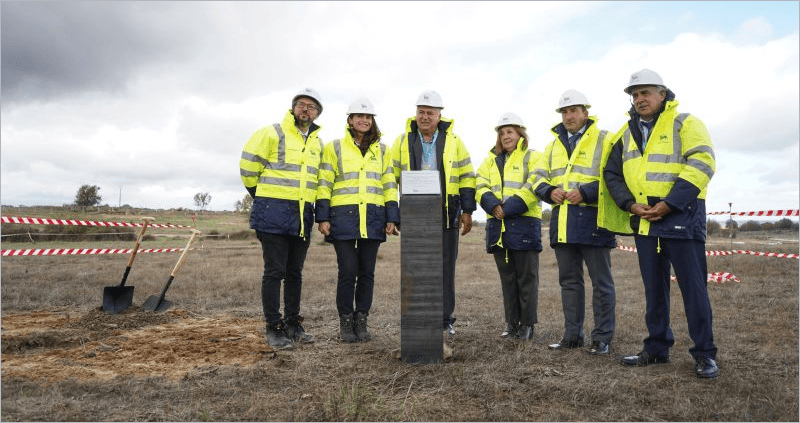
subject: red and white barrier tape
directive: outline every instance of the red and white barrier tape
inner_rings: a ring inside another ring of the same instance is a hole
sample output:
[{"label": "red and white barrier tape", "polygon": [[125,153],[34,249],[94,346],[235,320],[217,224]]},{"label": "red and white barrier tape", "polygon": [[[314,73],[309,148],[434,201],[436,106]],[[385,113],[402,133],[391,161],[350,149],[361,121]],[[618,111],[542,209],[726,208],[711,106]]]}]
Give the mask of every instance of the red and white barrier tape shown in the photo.
[{"label": "red and white barrier tape", "polygon": [[[0,250],[0,256],[35,256],[58,255],[86,255],[109,254],[130,254],[133,249],[26,249],[24,250]],[[182,252],[184,248],[166,248],[164,249],[139,249],[137,253],[155,253],[178,252]]]},{"label": "red and white barrier tape", "polygon": [[[117,222],[89,221],[80,220],[64,219],[32,218],[26,217],[15,217],[1,216],[0,223],[29,224],[54,225],[67,225],[84,226],[107,227],[116,227],[120,226],[133,227],[142,227],[143,223]],[[147,226],[157,228],[193,228],[192,226],[188,226],[172,224],[165,224],[151,223]]]},{"label": "red and white barrier tape", "polygon": [[[776,257],[783,258],[791,258],[800,259],[800,254],[772,253],[763,252],[759,252],[740,250],[734,250],[732,251],[706,251],[705,254],[707,256],[726,256],[736,254],[744,254],[762,256]],[[637,249],[634,247],[630,247],[622,245],[618,245],[616,248],[620,250],[631,252],[637,252]]]},{"label": "red and white barrier tape", "polygon": [[800,210],[795,209],[793,210],[778,210],[758,211],[736,212],[712,212],[706,214],[710,215],[723,215],[750,216],[800,216]]},{"label": "red and white barrier tape", "polygon": [[731,253],[742,254],[762,256],[779,257],[784,258],[791,258],[800,259],[800,254],[795,254],[773,253],[759,252],[739,250],[735,250]]},{"label": "red and white barrier tape", "polygon": [[[707,282],[713,282],[722,283],[729,280],[732,280],[736,282],[740,282],[739,278],[732,274],[723,272],[719,272],[717,273],[707,274]],[[670,280],[677,282],[677,278],[673,275]]]}]

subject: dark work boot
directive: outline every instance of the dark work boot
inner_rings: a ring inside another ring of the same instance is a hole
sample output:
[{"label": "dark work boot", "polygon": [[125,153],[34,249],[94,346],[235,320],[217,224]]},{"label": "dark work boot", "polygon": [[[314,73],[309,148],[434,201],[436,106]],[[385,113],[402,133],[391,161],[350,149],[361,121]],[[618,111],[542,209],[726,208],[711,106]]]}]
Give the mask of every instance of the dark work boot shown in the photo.
[{"label": "dark work boot", "polygon": [[521,325],[516,335],[515,334],[515,338],[520,339],[524,341],[526,341],[530,340],[533,336],[534,332],[533,327],[533,325]]},{"label": "dark work boot", "polygon": [[503,338],[511,338],[515,336],[517,334],[518,330],[518,326],[515,324],[508,323],[505,330],[499,335]]},{"label": "dark work boot", "polygon": [[304,329],[301,323],[303,320],[302,316],[295,319],[287,319],[286,324],[286,331],[287,337],[291,340],[295,342],[306,343],[313,343],[314,339],[313,335],[305,333]]},{"label": "dark work boot", "polygon": [[354,331],[359,341],[370,341],[371,337],[367,330],[367,314],[361,312],[357,312],[355,316],[355,322]]},{"label": "dark work boot", "polygon": [[341,338],[344,342],[351,343],[357,342],[358,338],[354,331],[354,324],[353,315],[351,314],[349,315],[340,315],[340,334]]},{"label": "dark work boot", "polygon": [[285,330],[285,326],[281,320],[272,324],[267,324],[267,342],[274,350],[285,349],[289,349],[293,347],[293,343],[286,335]]}]

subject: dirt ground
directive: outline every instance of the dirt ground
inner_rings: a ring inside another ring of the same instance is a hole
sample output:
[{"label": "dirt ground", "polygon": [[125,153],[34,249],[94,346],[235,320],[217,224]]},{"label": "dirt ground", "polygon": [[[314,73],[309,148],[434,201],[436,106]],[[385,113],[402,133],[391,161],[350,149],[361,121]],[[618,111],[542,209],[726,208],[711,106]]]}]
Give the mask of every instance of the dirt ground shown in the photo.
[{"label": "dirt ground", "polygon": [[160,375],[170,379],[181,379],[191,371],[217,365],[251,365],[266,357],[274,356],[273,350],[264,341],[260,320],[228,317],[204,318],[183,310],[173,310],[160,314],[145,311],[134,305],[118,315],[107,314],[98,308],[80,316],[48,311],[14,315],[2,319],[3,377],[23,377],[35,379],[59,380],[69,378],[84,380],[106,380],[125,375],[144,377]]}]

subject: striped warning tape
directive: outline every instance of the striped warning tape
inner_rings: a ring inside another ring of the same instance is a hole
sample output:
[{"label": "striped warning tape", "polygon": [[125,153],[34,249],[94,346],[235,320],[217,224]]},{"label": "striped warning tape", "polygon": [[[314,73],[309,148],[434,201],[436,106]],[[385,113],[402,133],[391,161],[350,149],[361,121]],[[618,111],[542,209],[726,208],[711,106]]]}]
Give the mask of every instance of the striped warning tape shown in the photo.
[{"label": "striped warning tape", "polygon": [[[107,227],[141,227],[143,223],[119,222],[90,221],[65,219],[34,218],[30,217],[17,217],[1,216],[0,221],[2,223],[27,224],[42,225],[67,225],[84,226]],[[191,226],[180,225],[174,224],[166,224],[150,223],[147,227],[162,228],[194,228]]]},{"label": "striped warning tape", "polygon": [[735,250],[731,253],[742,254],[762,256],[779,257],[784,258],[791,258],[800,259],[800,254],[795,254],[773,253],[759,252],[740,250]]},{"label": "striped warning tape", "polygon": [[[707,282],[713,282],[722,283],[726,281],[731,280],[736,282],[740,282],[740,279],[734,275],[730,273],[722,272],[712,273],[707,275]],[[677,282],[677,278],[672,275],[671,280]]]},{"label": "striped warning tape", "polygon": [[729,212],[725,211],[719,212],[712,212],[706,214],[710,215],[723,215],[750,216],[800,216],[800,210],[796,209],[792,210],[777,210],[757,211],[735,212]]},{"label": "striped warning tape", "polygon": [[[738,250],[734,250],[732,251],[706,251],[705,254],[707,256],[726,256],[736,254],[744,254],[762,256],[776,257],[783,258],[791,258],[800,259],[800,254],[773,253]],[[630,247],[622,245],[618,245],[616,248],[620,250],[631,252],[637,252],[637,249],[634,247]]]},{"label": "striped warning tape", "polygon": [[[130,254],[133,249],[90,249],[35,249],[13,250],[0,250],[0,256],[36,256],[59,255],[86,255],[109,254]],[[139,249],[137,253],[155,253],[182,252],[184,248],[166,248],[162,249]]]}]

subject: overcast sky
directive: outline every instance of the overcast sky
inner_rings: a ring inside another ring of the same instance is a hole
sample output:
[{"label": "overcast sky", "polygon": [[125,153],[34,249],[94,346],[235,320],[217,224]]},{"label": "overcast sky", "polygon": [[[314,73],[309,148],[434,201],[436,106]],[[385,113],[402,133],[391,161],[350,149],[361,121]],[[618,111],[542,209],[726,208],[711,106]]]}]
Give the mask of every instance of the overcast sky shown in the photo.
[{"label": "overcast sky", "polygon": [[494,126],[504,111],[519,114],[528,127],[532,147],[541,151],[552,139],[550,128],[561,120],[555,110],[560,93],[572,87],[586,94],[601,127],[616,132],[624,122],[631,102],[623,90],[631,73],[646,67],[657,71],[677,96],[680,111],[692,113],[706,123],[715,146],[718,169],[709,187],[707,211],[748,211],[799,208],[800,118],[798,2],[150,2],[4,2],[0,4],[2,55],[2,106],[0,113],[0,201],[5,205],[61,205],[73,202],[82,184],[99,185],[103,204],[156,208],[194,208],[194,193],[209,192],[211,210],[230,210],[245,194],[238,167],[242,146],[258,128],[281,120],[295,93],[308,85],[323,95],[320,136],[326,142],[344,135],[347,105],[356,97],[367,96],[377,108],[377,122],[390,146],[403,129],[420,91],[436,89],[444,99],[443,116],[454,119],[454,131],[465,141],[477,169],[495,140]]}]

